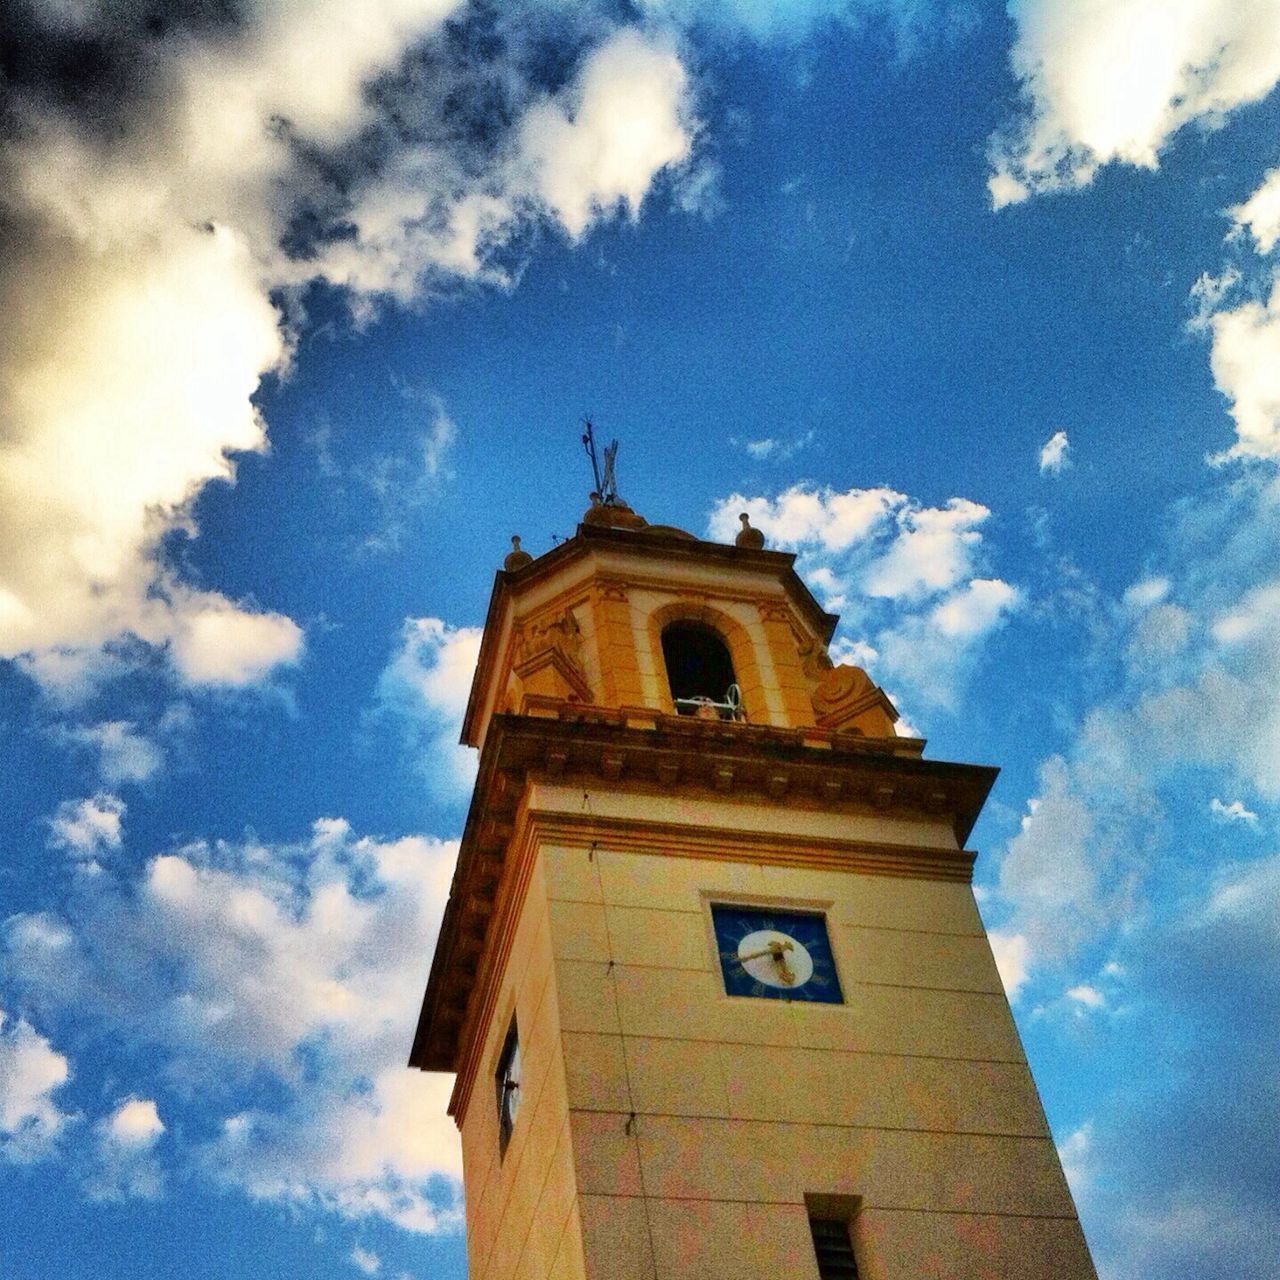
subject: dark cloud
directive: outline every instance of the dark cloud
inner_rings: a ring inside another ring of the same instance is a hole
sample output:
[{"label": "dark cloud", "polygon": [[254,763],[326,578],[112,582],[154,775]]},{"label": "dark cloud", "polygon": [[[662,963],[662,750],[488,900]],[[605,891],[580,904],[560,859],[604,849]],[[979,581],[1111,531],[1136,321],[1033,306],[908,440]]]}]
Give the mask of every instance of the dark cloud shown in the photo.
[{"label": "dark cloud", "polygon": [[33,108],[55,109],[90,129],[111,130],[149,96],[169,51],[179,43],[233,33],[243,22],[243,5],[226,0],[122,0],[102,6],[55,5],[34,0],[15,0],[0,27],[0,71],[10,99],[10,112],[16,99]]}]

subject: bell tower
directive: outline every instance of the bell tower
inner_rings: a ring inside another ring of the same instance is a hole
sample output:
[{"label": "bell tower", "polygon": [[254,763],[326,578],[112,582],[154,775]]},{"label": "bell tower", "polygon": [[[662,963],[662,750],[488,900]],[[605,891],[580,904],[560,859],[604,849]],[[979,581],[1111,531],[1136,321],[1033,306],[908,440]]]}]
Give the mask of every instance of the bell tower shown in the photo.
[{"label": "bell tower", "polygon": [[895,735],[893,705],[860,668],[831,664],[826,647],[838,619],[820,609],[785,553],[769,550],[745,518],[734,547],[647,522],[613,498],[594,502],[574,537],[534,559],[516,545],[495,582],[462,735],[480,754],[479,773],[410,1060],[419,1069],[457,1073],[450,1107],[463,1139],[469,1269],[472,1280],[826,1280],[829,1276],[870,1280],[1086,1280],[1095,1274],[969,886],[974,855],[963,847],[997,773],[990,767],[925,760],[923,741]]}]

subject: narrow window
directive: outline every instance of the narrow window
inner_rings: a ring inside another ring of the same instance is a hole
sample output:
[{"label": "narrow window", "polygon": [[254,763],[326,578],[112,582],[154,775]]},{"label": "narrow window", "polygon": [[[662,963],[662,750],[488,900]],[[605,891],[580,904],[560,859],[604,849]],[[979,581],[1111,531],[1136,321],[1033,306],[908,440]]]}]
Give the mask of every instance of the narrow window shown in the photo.
[{"label": "narrow window", "polygon": [[712,628],[695,622],[679,621],[668,625],[662,632],[662,648],[673,701],[678,714],[727,719],[741,719],[740,697],[730,654],[722,638]]},{"label": "narrow window", "polygon": [[520,1101],[520,1077],[521,1065],[517,1026],[513,1016],[498,1062],[495,1078],[499,1130],[500,1150],[504,1154],[512,1132]]},{"label": "narrow window", "polygon": [[858,1272],[847,1221],[840,1219],[810,1217],[809,1222],[817,1261],[820,1280],[858,1280]]}]

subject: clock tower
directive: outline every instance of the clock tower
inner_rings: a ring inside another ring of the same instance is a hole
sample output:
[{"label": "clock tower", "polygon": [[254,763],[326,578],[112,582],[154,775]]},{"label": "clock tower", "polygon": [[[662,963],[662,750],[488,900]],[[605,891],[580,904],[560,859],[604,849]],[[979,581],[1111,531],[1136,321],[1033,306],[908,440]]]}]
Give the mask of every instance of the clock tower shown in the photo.
[{"label": "clock tower", "polygon": [[824,1280],[830,1276],[868,1280],[1086,1280],[1096,1275],[973,899],[967,838],[996,775],[993,768],[924,759],[922,740],[896,736],[894,707],[860,668],[831,664],[826,647],[835,626],[795,573],[792,555],[766,549],[747,519],[733,547],[647,523],[618,500],[594,500],[575,536],[535,559],[516,546],[496,578],[462,735],[480,754],[478,777],[410,1059],[414,1067],[457,1074],[450,1109],[462,1133],[471,1280]]}]

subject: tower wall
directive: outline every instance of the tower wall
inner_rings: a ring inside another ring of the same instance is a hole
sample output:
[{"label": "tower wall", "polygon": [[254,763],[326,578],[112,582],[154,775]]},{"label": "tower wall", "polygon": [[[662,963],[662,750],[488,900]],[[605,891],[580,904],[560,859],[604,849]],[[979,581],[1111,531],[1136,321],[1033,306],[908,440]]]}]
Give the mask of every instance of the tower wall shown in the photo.
[{"label": "tower wall", "polygon": [[[862,1278],[1092,1277],[1087,1251],[966,876],[893,874],[867,869],[896,846],[910,856],[957,849],[947,822],[832,814],[700,797],[684,798],[542,782],[531,784],[512,845],[534,868],[508,966],[516,1007],[531,1006],[527,1067],[538,1096],[522,1147],[507,1154],[544,1172],[540,1191],[509,1191],[505,1213],[493,1208],[509,1175],[492,1168],[468,1226],[474,1277],[572,1276],[632,1280],[767,1274],[782,1280],[818,1280],[807,1216],[815,1205],[850,1219]],[[713,900],[824,911],[845,1002],[819,1005],[726,996],[708,908]],[[497,1148],[483,1065],[468,1099],[463,1131],[468,1165]],[[495,1016],[484,1062],[497,1057],[506,1018]]]},{"label": "tower wall", "polygon": [[[457,1117],[461,1129],[466,1195],[467,1248],[470,1280],[579,1280],[584,1274],[577,1211],[567,1089],[560,1043],[561,1030],[548,893],[540,859],[534,859],[518,913],[511,920],[510,949],[494,992],[495,1010],[478,1053],[479,1066],[469,1104]],[[513,1015],[519,1031],[522,1064],[521,1103],[505,1152],[501,1145],[493,1076]]]}]

